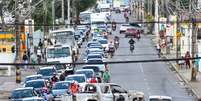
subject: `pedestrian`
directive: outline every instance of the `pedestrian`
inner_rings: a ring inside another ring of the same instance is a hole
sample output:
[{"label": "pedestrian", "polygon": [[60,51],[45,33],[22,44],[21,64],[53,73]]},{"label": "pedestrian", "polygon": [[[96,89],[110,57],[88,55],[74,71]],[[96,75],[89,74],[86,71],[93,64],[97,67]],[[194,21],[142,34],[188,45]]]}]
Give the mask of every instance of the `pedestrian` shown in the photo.
[{"label": "pedestrian", "polygon": [[72,93],[72,97],[73,101],[76,101],[76,97],[75,94],[79,92],[79,84],[75,81],[73,80],[70,85],[70,89],[69,87],[70,91],[71,95]]},{"label": "pedestrian", "polygon": [[161,55],[161,49],[160,44],[157,44],[156,48],[158,53],[159,59]]},{"label": "pedestrian", "polygon": [[[28,62],[28,57],[26,52],[25,50],[22,58],[23,58],[23,63],[27,64]],[[27,69],[27,65],[24,65],[24,69],[26,70]]]},{"label": "pedestrian", "polygon": [[196,55],[195,62],[195,66],[198,70],[199,67],[199,64],[200,60],[198,55]]},{"label": "pedestrian", "polygon": [[[30,61],[32,64],[36,64],[37,62],[37,58],[36,54],[32,53],[31,52]],[[34,66],[33,67],[34,69]]]},{"label": "pedestrian", "polygon": [[185,59],[186,69],[190,69],[190,59],[191,57],[189,51],[187,51],[185,55]]},{"label": "pedestrian", "polygon": [[108,69],[107,68],[103,74],[103,82],[105,83],[109,83],[110,81],[110,74]]}]

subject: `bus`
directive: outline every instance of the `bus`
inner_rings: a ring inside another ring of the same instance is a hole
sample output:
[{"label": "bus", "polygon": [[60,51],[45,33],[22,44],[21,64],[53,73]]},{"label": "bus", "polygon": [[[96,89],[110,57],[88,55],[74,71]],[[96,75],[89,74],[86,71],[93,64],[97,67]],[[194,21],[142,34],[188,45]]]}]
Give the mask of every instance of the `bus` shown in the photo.
[{"label": "bus", "polygon": [[[68,62],[73,62],[77,60],[79,51],[78,48],[77,42],[75,40],[74,36],[75,32],[74,29],[70,28],[66,29],[63,29],[55,30],[51,32],[50,31],[50,36],[49,36],[52,41],[54,44],[55,45],[61,44],[62,45],[67,45],[71,48],[68,48],[73,52],[70,52],[73,57],[73,60]],[[61,47],[60,45],[59,47]]]},{"label": "bus", "polygon": [[92,12],[88,11],[83,11],[85,12],[81,12],[80,15],[80,23],[83,24],[89,24],[91,21],[91,16],[90,16]]}]

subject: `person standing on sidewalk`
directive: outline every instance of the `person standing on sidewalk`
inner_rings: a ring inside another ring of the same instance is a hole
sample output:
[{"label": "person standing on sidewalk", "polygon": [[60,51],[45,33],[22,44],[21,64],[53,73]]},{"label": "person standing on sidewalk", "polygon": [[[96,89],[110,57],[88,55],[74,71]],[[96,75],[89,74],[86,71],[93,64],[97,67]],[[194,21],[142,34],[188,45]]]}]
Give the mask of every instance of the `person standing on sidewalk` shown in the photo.
[{"label": "person standing on sidewalk", "polygon": [[[27,64],[28,62],[28,57],[26,52],[25,50],[22,58],[23,59],[23,63]],[[24,69],[26,70],[27,69],[27,65],[24,65]]]},{"label": "person standing on sidewalk", "polygon": [[189,69],[190,69],[190,59],[191,57],[189,51],[187,51],[185,55],[185,60],[186,68]]}]

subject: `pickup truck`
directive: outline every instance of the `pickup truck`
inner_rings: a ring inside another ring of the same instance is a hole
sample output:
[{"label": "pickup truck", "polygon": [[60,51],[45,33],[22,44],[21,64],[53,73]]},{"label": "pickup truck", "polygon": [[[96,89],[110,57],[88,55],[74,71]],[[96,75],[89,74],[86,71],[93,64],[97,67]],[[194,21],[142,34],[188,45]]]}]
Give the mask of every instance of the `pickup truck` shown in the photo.
[{"label": "pickup truck", "polygon": [[[75,94],[75,98],[76,100],[74,101],[140,101],[144,101],[144,93],[135,91],[127,91],[118,85],[113,83],[98,83],[94,84],[88,83],[82,88],[82,92]],[[62,97],[62,101],[73,101],[71,95],[63,95]]]}]

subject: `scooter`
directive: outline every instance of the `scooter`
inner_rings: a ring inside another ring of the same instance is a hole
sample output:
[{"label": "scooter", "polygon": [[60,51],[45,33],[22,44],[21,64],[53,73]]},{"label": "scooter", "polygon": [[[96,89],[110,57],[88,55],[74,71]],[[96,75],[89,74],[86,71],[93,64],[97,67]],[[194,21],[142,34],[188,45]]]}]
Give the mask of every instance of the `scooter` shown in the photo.
[{"label": "scooter", "polygon": [[130,51],[133,53],[135,47],[134,44],[130,44]]}]

